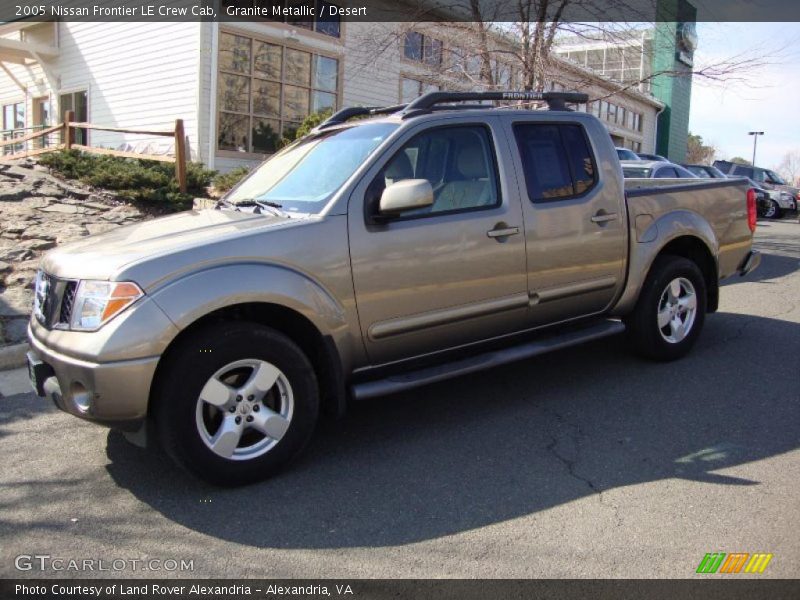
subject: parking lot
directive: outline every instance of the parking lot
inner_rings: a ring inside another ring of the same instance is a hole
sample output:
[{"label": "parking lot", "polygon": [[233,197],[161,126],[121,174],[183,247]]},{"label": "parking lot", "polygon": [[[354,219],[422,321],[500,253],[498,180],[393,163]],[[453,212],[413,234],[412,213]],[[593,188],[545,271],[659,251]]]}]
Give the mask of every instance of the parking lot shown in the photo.
[{"label": "parking lot", "polygon": [[[800,226],[796,220],[759,221],[756,246],[765,254],[761,267],[747,277],[730,280],[723,288],[719,313],[709,317],[697,347],[687,359],[666,365],[647,362],[627,354],[623,340],[614,338],[354,407],[342,421],[322,423],[307,453],[288,472],[262,484],[231,490],[212,488],[183,474],[157,454],[131,446],[119,435],[68,416],[27,392],[24,369],[0,374],[0,541],[0,576],[27,576],[364,577],[691,577],[706,552],[768,552],[775,555],[762,577],[796,577],[800,568]],[[17,571],[14,558],[20,554],[82,559],[172,559],[193,561],[194,572],[113,571],[104,573]]]}]

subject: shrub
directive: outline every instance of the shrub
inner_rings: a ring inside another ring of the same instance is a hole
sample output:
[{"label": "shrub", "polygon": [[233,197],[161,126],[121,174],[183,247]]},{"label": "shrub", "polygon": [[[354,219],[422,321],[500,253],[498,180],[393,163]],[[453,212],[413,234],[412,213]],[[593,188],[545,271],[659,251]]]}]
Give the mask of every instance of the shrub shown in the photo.
[{"label": "shrub", "polygon": [[217,174],[212,181],[213,186],[217,192],[225,193],[234,187],[242,178],[250,172],[250,169],[246,167],[238,167],[226,173]]},{"label": "shrub", "polygon": [[296,140],[301,138],[308,134],[312,129],[320,124],[333,114],[331,109],[326,109],[322,111],[312,113],[306,117],[298,127],[295,133],[293,140]]},{"label": "shrub", "polygon": [[181,209],[190,205],[194,196],[206,196],[206,187],[210,184],[215,172],[207,169],[198,163],[187,163],[187,193],[180,193],[174,172],[174,164],[157,161],[124,158],[84,153],[74,150],[43,154],[38,161],[68,179],[77,179],[89,185],[114,191],[121,197],[133,202],[166,204],[165,208]]}]

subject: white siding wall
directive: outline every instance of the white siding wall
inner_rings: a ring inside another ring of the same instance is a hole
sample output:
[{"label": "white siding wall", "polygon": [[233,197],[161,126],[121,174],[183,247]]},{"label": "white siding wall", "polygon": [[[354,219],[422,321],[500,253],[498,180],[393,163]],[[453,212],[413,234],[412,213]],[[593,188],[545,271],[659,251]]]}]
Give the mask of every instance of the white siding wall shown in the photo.
[{"label": "white siding wall", "polygon": [[[84,90],[88,91],[88,120],[94,124],[134,129],[173,130],[176,118],[183,118],[192,158],[198,157],[198,125],[200,34],[200,23],[163,23],[63,22],[58,24],[59,56],[47,63],[55,78],[56,90],[50,87],[39,64],[25,66],[8,63],[4,64],[26,88],[25,94],[7,73],[0,69],[0,102],[7,104],[27,95],[28,103],[27,119],[31,119],[30,98],[52,93],[55,120],[60,121],[64,113],[55,101],[60,93]],[[89,145],[116,147],[127,142],[142,150],[149,144],[151,149],[158,152],[172,152],[174,145],[172,138],[150,137],[95,131],[89,133]],[[18,33],[8,37],[18,38]]]},{"label": "white siding wall", "polygon": [[[60,76],[61,92],[87,89],[89,121],[97,124],[136,129],[172,130],[176,118],[183,118],[191,155],[195,158],[198,147],[198,58],[200,54],[200,23],[116,23],[72,22],[61,24],[60,37],[61,52],[56,69]],[[90,145],[114,147],[124,142],[140,146],[149,142],[155,147],[172,151],[173,143],[169,138],[152,138],[95,131],[90,133]]]}]

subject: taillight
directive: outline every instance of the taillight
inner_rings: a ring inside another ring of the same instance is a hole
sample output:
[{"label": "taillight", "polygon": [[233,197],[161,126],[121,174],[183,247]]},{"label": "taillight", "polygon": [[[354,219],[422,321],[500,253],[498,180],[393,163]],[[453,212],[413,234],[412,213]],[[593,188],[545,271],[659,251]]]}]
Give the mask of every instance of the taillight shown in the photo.
[{"label": "taillight", "polygon": [[756,195],[755,189],[749,188],[746,195],[747,203],[747,207],[748,225],[752,233],[755,232],[757,220]]}]

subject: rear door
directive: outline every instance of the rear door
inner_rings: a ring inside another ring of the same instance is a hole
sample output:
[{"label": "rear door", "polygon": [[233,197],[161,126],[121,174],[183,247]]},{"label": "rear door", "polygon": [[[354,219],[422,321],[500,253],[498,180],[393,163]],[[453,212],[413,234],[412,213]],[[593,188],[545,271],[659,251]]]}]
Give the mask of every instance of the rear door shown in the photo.
[{"label": "rear door", "polygon": [[[564,120],[554,115],[537,115],[535,119],[509,115],[503,119],[511,143],[521,192],[527,247],[528,285],[531,307],[528,321],[535,326],[599,313],[609,307],[623,285],[627,258],[627,218],[619,164],[607,134],[600,123],[590,117]],[[592,142],[596,139],[604,140],[601,147]]]},{"label": "rear door", "polygon": [[[497,119],[485,117],[478,121],[462,117],[437,120],[437,125],[423,124],[408,131],[385,153],[355,190],[348,208],[351,258],[356,301],[365,346],[372,364],[385,363],[450,348],[514,331],[524,326],[528,307],[525,246],[520,200],[512,168],[508,167],[510,154]],[[427,179],[435,191],[433,207],[413,210],[380,224],[369,222],[373,208],[385,187],[403,179]]]}]

